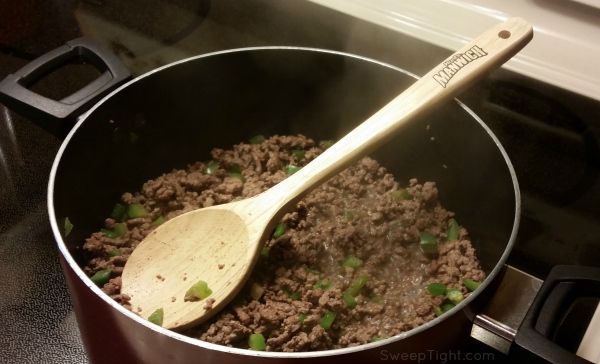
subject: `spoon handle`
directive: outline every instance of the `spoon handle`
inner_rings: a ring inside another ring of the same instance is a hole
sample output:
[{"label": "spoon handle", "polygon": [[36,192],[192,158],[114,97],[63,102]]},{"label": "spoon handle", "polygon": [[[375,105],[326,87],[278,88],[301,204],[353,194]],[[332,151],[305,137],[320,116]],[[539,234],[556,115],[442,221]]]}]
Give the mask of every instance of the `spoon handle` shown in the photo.
[{"label": "spoon handle", "polygon": [[430,110],[436,105],[449,99],[474,82],[507,61],[530,41],[533,35],[532,25],[520,18],[511,18],[504,22],[494,26],[436,66],[428,73],[373,115],[303,168],[268,191],[272,206],[283,210],[295,203],[307,192],[371,151],[391,136],[401,127],[408,122]]}]

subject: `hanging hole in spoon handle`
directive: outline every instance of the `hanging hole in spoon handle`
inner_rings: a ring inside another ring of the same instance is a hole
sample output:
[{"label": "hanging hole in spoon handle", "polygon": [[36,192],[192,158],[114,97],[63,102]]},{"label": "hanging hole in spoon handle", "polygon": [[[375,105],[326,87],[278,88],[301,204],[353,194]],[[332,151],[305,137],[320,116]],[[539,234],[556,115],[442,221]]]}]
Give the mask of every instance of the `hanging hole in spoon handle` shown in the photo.
[{"label": "hanging hole in spoon handle", "polygon": [[499,37],[503,39],[508,39],[511,35],[510,31],[506,30],[501,30],[498,34]]}]

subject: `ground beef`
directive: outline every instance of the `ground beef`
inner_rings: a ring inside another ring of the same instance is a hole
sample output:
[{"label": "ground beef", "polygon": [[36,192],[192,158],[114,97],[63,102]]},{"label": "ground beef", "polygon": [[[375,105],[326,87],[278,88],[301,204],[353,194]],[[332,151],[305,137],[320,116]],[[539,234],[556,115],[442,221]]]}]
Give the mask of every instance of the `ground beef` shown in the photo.
[{"label": "ground beef", "polygon": [[[434,297],[425,289],[429,283],[439,282],[468,294],[462,283],[465,278],[480,281],[485,278],[466,230],[460,227],[458,240],[447,241],[448,223],[454,214],[440,206],[435,182],[420,183],[412,178],[404,188],[374,159],[365,157],[305,197],[281,222],[287,227],[282,235],[267,241],[262,256],[245,288],[235,300],[207,323],[185,333],[212,343],[247,348],[249,334],[260,333],[266,338],[267,351],[298,351],[321,350],[360,345],[380,338],[389,337],[423,324],[435,317],[435,308],[442,304],[443,297]],[[102,290],[127,307],[127,297],[120,294],[120,274],[130,253],[156,225],[158,218],[167,220],[187,211],[250,197],[267,189],[287,177],[288,166],[302,166],[320,154],[328,145],[299,136],[274,136],[255,144],[241,143],[228,150],[213,148],[210,161],[191,164],[186,169],[174,170],[144,184],[139,192],[122,194],[122,204],[142,204],[148,216],[125,220],[126,232],[121,237],[111,238],[104,232],[95,232],[86,241],[83,247],[90,257],[84,270],[91,275],[100,270],[111,269],[112,277]],[[344,301],[343,294],[353,280],[362,275],[369,279],[356,297],[356,306],[350,309]],[[435,236],[439,244],[438,254],[429,257],[422,252],[419,243],[422,231]],[[320,321],[326,311],[334,312],[336,316],[330,329],[321,328]],[[362,264],[356,268],[343,266],[348,256],[359,258]],[[105,229],[113,229],[117,222],[110,218],[105,221]],[[208,310],[214,301],[204,303]]]}]

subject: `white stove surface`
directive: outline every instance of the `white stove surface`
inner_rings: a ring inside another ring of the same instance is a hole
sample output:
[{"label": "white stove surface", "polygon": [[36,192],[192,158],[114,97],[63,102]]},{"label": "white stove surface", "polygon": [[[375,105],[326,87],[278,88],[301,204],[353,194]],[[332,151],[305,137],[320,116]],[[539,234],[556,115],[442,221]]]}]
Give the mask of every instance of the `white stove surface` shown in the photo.
[{"label": "white stove surface", "polygon": [[535,31],[534,38],[528,46],[504,66],[508,69],[600,101],[600,0],[547,0],[543,1],[529,0],[378,0],[309,0],[313,2],[415,37],[448,49],[455,50],[492,25],[509,17],[516,16],[524,18],[533,24]]}]

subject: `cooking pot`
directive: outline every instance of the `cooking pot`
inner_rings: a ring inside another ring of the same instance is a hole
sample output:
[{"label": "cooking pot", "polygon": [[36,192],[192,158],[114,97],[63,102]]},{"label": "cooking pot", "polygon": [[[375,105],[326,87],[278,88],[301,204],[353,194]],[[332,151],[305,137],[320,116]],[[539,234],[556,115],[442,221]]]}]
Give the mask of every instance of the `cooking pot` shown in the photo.
[{"label": "cooking pot", "polygon": [[[225,148],[257,134],[304,134],[316,140],[339,138],[415,81],[415,76],[397,67],[360,56],[328,50],[294,47],[260,47],[229,50],[197,56],[161,67],[123,84],[128,74],[115,58],[90,40],[80,39],[35,61],[0,84],[3,102],[56,131],[57,119],[64,125],[76,121],[58,152],[50,176],[48,192],[48,209],[85,347],[92,361],[102,363],[278,362],[299,360],[312,362],[398,360],[435,360],[434,353],[447,352],[468,336],[474,315],[485,296],[494,290],[494,280],[502,269],[515,240],[519,224],[520,202],[519,188],[513,167],[499,141],[481,119],[459,101],[449,102],[407,126],[395,138],[371,155],[404,183],[413,176],[422,181],[436,181],[441,201],[468,229],[487,277],[478,290],[447,313],[417,328],[378,342],[342,349],[297,353],[259,352],[211,344],[158,327],[122,307],[99,289],[82,270],[82,244],[91,233],[97,231],[123,192],[139,190],[142,183],[163,173],[195,161],[207,159],[213,147]],[[72,57],[86,57],[105,72],[94,84],[61,101],[48,100],[27,90],[27,85]],[[73,230],[68,236],[63,228],[66,217],[73,223]],[[117,86],[115,90],[96,103],[97,99]],[[92,103],[91,108],[75,120]]]}]

